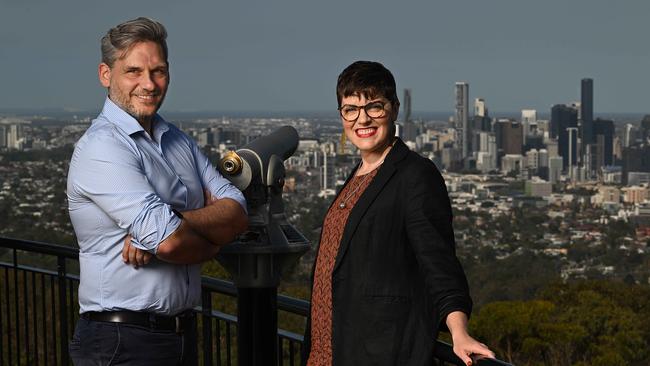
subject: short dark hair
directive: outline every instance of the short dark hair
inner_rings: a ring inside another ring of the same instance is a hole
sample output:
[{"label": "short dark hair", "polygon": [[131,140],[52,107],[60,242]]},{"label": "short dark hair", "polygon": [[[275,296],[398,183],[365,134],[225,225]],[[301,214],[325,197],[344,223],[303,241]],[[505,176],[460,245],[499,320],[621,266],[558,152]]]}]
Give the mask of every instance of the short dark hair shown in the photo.
[{"label": "short dark hair", "polygon": [[399,107],[399,100],[397,96],[395,80],[391,72],[380,63],[371,61],[356,61],[344,69],[338,77],[337,86],[337,96],[338,106],[341,107],[342,98],[358,94],[364,95],[368,98],[384,97],[390,102],[393,107]]},{"label": "short dark hair", "polygon": [[156,43],[161,47],[165,61],[167,63],[168,56],[168,52],[166,40],[167,34],[165,27],[160,23],[149,18],[144,17],[140,17],[135,19],[124,22],[110,29],[101,39],[101,44],[102,62],[112,68],[115,61],[136,44],[141,42],[150,41]]}]

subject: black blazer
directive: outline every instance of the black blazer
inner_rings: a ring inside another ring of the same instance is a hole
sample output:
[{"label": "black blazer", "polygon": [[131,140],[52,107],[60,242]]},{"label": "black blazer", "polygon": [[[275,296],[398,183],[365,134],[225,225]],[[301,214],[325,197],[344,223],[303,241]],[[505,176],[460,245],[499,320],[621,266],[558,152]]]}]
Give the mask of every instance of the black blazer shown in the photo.
[{"label": "black blazer", "polygon": [[[472,304],[465,275],[456,256],[450,203],[443,177],[432,162],[412,151],[398,138],[374,179],[352,209],[344,230],[332,277],[332,342],[334,366],[397,365],[433,365],[433,350],[439,327],[450,312],[458,310],[470,315]],[[303,350],[305,363],[311,347],[310,337],[311,327],[308,319]],[[346,184],[355,173],[355,167]]]}]

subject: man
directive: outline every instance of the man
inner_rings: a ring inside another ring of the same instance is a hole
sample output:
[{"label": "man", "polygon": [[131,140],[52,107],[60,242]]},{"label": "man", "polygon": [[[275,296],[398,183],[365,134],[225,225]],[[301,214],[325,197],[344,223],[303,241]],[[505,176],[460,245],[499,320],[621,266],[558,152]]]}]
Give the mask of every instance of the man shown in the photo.
[{"label": "man", "polygon": [[191,309],[200,302],[200,263],[213,258],[221,246],[231,241],[248,226],[243,195],[214,169],[194,141],[157,114],[165,96],[170,81],[165,29],[162,24],[147,18],[137,18],[110,29],[101,41],[102,59],[98,71],[100,83],[109,90],[103,110],[78,142],[71,160],[67,188],[70,216],[79,242],[80,282],[79,290],[80,318],[70,345],[70,353],[75,365],[158,365],[197,364],[195,322]]}]

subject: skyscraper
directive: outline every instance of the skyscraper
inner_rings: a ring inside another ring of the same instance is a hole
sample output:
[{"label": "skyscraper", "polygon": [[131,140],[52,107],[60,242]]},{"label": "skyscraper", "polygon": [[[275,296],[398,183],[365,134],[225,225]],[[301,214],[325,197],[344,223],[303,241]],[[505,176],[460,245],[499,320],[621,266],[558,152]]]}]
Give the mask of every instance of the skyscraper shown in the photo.
[{"label": "skyscraper", "polygon": [[459,140],[459,144],[461,148],[462,160],[470,156],[470,148],[469,144],[471,135],[469,125],[469,84],[465,82],[456,82],[455,87],[455,94],[456,98],[455,111],[456,111],[455,118],[456,128],[458,132]]},{"label": "skyscraper", "polygon": [[536,133],[536,129],[537,117],[536,110],[532,109],[522,109],[521,112],[521,122],[523,126],[523,141],[526,145],[528,138],[528,136],[532,135],[535,130]]},{"label": "skyscraper", "polygon": [[0,148],[8,147],[7,146],[7,129],[4,125],[0,125]]},{"label": "skyscraper", "polygon": [[569,164],[574,165],[576,164],[576,158],[578,155],[576,151],[577,141],[577,136],[573,132],[570,137],[568,128],[576,128],[578,120],[578,111],[571,106],[560,104],[552,106],[551,113],[551,137],[558,138],[558,152],[561,157],[563,157],[563,167],[566,169]]},{"label": "skyscraper", "polygon": [[488,110],[484,99],[482,98],[475,98],[474,103],[474,115],[480,117],[487,117],[488,115]]},{"label": "skyscraper", "polygon": [[402,102],[403,104],[404,118],[404,122],[407,123],[411,121],[411,90],[409,89],[404,89],[404,97]]},{"label": "skyscraper", "polygon": [[594,142],[591,150],[592,156],[590,160],[592,165],[590,170],[594,171],[604,166],[613,165],[613,154],[614,126],[614,122],[611,120],[595,119],[593,126]]},{"label": "skyscraper", "polygon": [[416,126],[411,119],[412,104],[411,95],[411,89],[404,89],[403,107],[404,115],[404,128],[402,136],[405,141],[415,141],[417,134],[417,130]]},{"label": "skyscraper", "polygon": [[581,136],[583,151],[587,147],[585,145],[594,143],[593,130],[593,79],[587,78],[581,79],[581,102],[580,107],[581,129]]},{"label": "skyscraper", "polygon": [[495,130],[497,146],[505,155],[514,154],[523,155],[523,128],[522,124],[516,121],[502,120],[495,125]]},{"label": "skyscraper", "polygon": [[22,143],[22,125],[16,124],[11,124],[9,128],[7,135],[7,147],[11,149],[21,149]]}]

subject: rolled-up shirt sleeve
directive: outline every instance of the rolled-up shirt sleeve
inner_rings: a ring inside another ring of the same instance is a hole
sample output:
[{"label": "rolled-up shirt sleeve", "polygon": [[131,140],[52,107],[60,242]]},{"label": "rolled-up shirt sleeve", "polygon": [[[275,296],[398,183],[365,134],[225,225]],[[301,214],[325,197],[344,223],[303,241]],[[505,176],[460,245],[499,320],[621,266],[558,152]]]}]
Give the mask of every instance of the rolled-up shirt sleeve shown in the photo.
[{"label": "rolled-up shirt sleeve", "polygon": [[172,211],[172,207],[162,201],[149,182],[143,170],[140,154],[137,149],[121,136],[114,134],[96,134],[87,139],[82,146],[78,146],[71,161],[71,168],[76,168],[74,189],[92,201],[114,221],[116,225],[123,229],[133,238],[132,243],[135,247],[155,254],[159,244],[177,229],[181,221]]},{"label": "rolled-up shirt sleeve", "polygon": [[192,140],[191,142],[193,155],[200,174],[202,185],[207,188],[214,197],[219,199],[228,198],[232,199],[239,203],[247,214],[247,206],[246,201],[241,191],[228,180],[219,173],[210,162],[206,156],[202,153],[197,145]]}]

